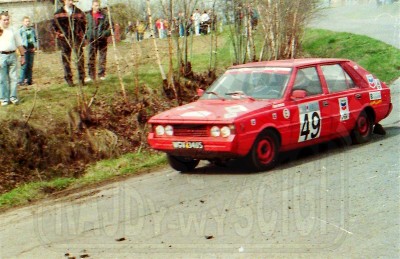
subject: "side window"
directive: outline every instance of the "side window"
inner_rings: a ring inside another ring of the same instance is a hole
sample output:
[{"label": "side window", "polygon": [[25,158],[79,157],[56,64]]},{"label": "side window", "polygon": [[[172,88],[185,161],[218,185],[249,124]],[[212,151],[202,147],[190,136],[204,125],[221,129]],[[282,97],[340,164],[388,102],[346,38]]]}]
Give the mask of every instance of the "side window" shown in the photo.
[{"label": "side window", "polygon": [[321,66],[322,68],[323,73],[326,80],[329,91],[330,92],[337,92],[342,91],[356,87],[353,81],[349,75],[343,69],[339,64],[334,64],[336,65],[327,65]]},{"label": "side window", "polygon": [[293,88],[293,90],[304,90],[307,92],[307,96],[319,94],[323,93],[320,81],[315,67],[309,67],[311,68],[307,68],[299,69],[297,72]]}]

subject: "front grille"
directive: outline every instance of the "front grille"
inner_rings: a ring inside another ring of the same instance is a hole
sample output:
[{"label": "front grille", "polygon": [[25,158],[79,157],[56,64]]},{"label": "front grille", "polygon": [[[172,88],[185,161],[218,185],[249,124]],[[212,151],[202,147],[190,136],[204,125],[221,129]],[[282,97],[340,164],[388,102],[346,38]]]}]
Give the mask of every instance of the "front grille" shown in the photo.
[{"label": "front grille", "polygon": [[207,137],[209,136],[209,132],[207,126],[205,125],[173,125],[174,131],[174,136],[184,136],[203,137]]}]

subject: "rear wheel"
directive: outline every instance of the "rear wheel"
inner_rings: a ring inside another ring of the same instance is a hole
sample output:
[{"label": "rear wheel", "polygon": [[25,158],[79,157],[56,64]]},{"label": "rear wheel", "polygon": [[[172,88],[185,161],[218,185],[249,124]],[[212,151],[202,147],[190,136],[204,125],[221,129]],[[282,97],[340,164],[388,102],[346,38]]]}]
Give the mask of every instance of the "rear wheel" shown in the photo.
[{"label": "rear wheel", "polygon": [[199,160],[194,159],[187,157],[175,156],[168,154],[167,155],[167,159],[169,163],[170,166],[174,169],[178,171],[185,172],[193,170],[199,163]]},{"label": "rear wheel", "polygon": [[261,171],[270,169],[276,166],[277,162],[278,155],[279,149],[279,143],[277,134],[272,130],[266,130],[260,134],[256,139],[247,157],[248,161],[256,171]]},{"label": "rear wheel", "polygon": [[372,118],[365,112],[367,111],[362,111],[357,119],[355,126],[352,132],[352,138],[354,143],[359,144],[365,143],[371,140],[372,136],[373,128],[373,123]]}]

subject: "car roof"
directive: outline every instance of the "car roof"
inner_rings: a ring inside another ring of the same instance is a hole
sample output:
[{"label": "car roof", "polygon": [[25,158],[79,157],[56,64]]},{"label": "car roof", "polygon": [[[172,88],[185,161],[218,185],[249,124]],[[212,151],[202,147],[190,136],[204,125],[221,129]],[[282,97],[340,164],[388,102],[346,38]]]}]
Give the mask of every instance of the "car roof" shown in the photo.
[{"label": "car roof", "polygon": [[328,58],[305,58],[301,59],[296,59],[276,60],[268,61],[254,62],[238,65],[230,67],[231,69],[240,68],[251,68],[271,66],[274,67],[297,67],[311,65],[326,63],[330,63],[345,62],[349,61],[348,59]]}]

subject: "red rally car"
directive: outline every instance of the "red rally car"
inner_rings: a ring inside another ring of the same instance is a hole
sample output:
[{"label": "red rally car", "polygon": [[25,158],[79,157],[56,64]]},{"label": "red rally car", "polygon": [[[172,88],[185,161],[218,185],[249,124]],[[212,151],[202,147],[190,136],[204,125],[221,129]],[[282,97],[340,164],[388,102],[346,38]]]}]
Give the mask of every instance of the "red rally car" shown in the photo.
[{"label": "red rally car", "polygon": [[275,166],[280,152],[299,148],[350,135],[355,143],[363,143],[369,141],[373,133],[373,127],[380,127],[378,122],[387,117],[392,109],[390,90],[387,85],[353,61],[344,59],[293,59],[250,63],[231,67],[202,94],[199,100],[161,113],[151,118],[149,122],[151,128],[148,138],[149,145],[154,149],[166,152],[170,166],[179,171],[189,171],[194,169],[202,159],[217,162],[238,158],[245,158],[248,164],[256,171],[267,170]]}]

